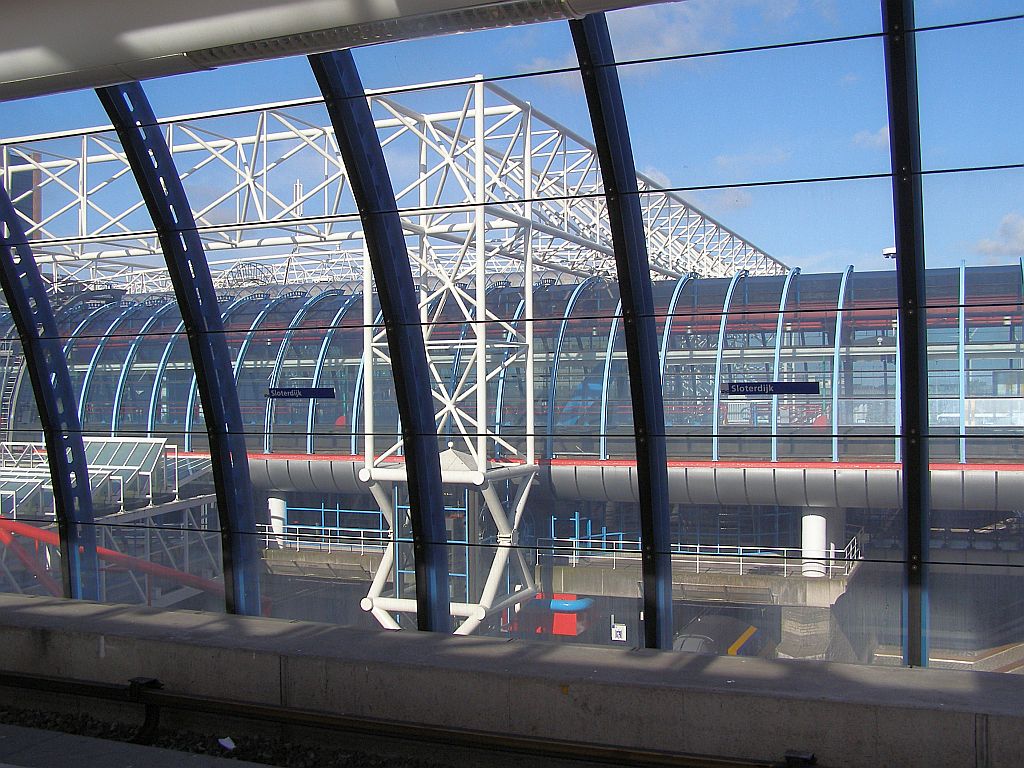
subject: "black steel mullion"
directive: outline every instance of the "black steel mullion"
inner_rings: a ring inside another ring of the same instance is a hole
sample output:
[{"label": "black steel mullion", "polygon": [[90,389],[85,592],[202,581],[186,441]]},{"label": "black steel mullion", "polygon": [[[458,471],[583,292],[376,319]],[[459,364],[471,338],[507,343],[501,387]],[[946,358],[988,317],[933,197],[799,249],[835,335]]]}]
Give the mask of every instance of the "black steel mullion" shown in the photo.
[{"label": "black steel mullion", "polygon": [[927,366],[925,266],[919,118],[913,0],[882,0],[893,186],[897,280],[901,378],[900,405],[901,411],[902,497],[905,526],[905,556],[903,609],[904,663],[914,666],[928,665],[928,602],[927,573],[930,499]]},{"label": "black steel mullion", "polygon": [[645,646],[670,649],[673,641],[670,534],[666,438],[659,349],[645,230],[641,209],[636,171],[614,55],[604,14],[594,14],[569,22],[591,117],[607,205],[619,287],[634,423],[641,531],[644,626]]},{"label": "black steel mullion", "polygon": [[254,616],[260,613],[259,575],[260,563],[255,511],[238,395],[220,309],[202,242],[183,186],[164,136],[141,85],[137,82],[97,89],[97,93],[113,124],[155,226],[186,331],[208,432],[219,516],[227,611]]},{"label": "black steel mullion", "polygon": [[387,336],[405,453],[416,572],[417,625],[420,630],[449,632],[451,627],[447,541],[438,446],[431,381],[418,310],[418,300],[395,196],[375,125],[353,57],[348,50],[310,56],[309,60],[325,101],[360,217]]},{"label": "black steel mullion", "polygon": [[65,598],[99,600],[99,577],[91,486],[76,400],[56,321],[46,289],[17,212],[5,188],[0,184],[0,283],[20,340],[43,430],[60,542],[62,583]]}]

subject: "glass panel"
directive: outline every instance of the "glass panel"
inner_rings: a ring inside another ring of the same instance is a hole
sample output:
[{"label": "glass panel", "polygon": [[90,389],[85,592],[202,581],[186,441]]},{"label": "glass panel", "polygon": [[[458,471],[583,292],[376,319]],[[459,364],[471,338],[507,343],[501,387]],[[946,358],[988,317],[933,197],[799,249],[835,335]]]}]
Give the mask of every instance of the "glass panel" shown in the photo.
[{"label": "glass panel", "polygon": [[[313,452],[342,455],[362,454],[364,446],[357,434],[366,427],[361,426],[363,394],[363,368],[361,364],[364,338],[364,308],[361,293],[353,300],[339,302],[318,352],[323,358],[313,372],[313,386],[334,387],[335,399],[318,399],[312,404],[314,420]],[[302,404],[296,403],[294,407],[286,406],[289,413],[302,412]],[[376,312],[375,296],[370,310]]]},{"label": "glass panel", "polygon": [[[1016,53],[1024,43],[1024,18],[960,28],[923,31],[916,35],[923,168],[927,170],[974,167],[1020,162],[1024,154],[1024,141],[1017,131],[1006,130],[1007,121],[1024,114],[1024,98],[1018,85],[1024,70]],[[970,15],[976,18],[990,18],[989,9],[970,4]]]},{"label": "glass panel", "polygon": [[[280,358],[280,365],[270,386],[277,387],[313,387],[321,350],[335,331],[334,318],[360,299],[357,295],[328,290],[309,299],[294,320],[286,335]],[[303,453],[307,451],[308,415],[314,403],[304,400],[282,399],[270,399],[267,404],[271,418],[271,451],[281,453]],[[346,390],[339,391],[336,387],[334,400],[328,402],[347,414],[351,411],[351,401],[345,397],[351,394]],[[340,426],[347,426],[347,416]]]},{"label": "glass panel", "polygon": [[236,379],[244,429],[249,453],[263,453],[268,394],[277,360],[294,316],[307,301],[307,297],[302,291],[294,291],[273,301],[262,316],[254,325],[251,337],[244,344],[237,367]]},{"label": "glass panel", "polygon": [[600,438],[601,416],[604,393],[604,361],[614,317],[619,311],[616,285],[600,280],[580,284],[574,297],[570,297],[566,319],[560,330],[561,336],[557,345],[552,378],[546,384],[553,393],[551,423],[545,428],[550,432],[551,456],[600,457]]},{"label": "glass panel", "polygon": [[[183,456],[186,406],[193,376],[188,346],[153,225],[114,132],[107,130],[55,133],[43,139],[6,139],[2,156],[8,178],[24,179],[17,193],[33,251],[45,279],[53,288],[52,299],[86,436],[85,447],[99,548],[101,601],[223,610],[223,570],[209,455]],[[5,362],[6,382],[0,407],[5,417],[1,481],[38,477],[37,488],[11,494],[11,519],[35,513],[46,536],[56,536],[53,495],[33,395],[18,348],[13,344]],[[48,566],[60,569],[45,537],[26,537]],[[34,570],[20,558],[22,575]],[[77,97],[67,97],[66,106],[72,110]]]},{"label": "glass panel", "polygon": [[[881,22],[878,5],[867,0],[846,1],[841,7],[794,3],[761,5],[748,3],[743,0],[717,0],[713,3],[669,4],[646,6],[607,13],[618,61],[667,56],[684,56],[695,53],[712,53],[747,47],[880,32]],[[714,67],[717,59],[705,64],[709,68]]]},{"label": "glass panel", "polygon": [[[687,59],[619,67],[626,86],[623,90],[637,168],[666,187],[695,187],[889,172],[886,94],[881,39],[859,40],[739,54],[695,61]],[[746,208],[749,199],[739,191],[729,189],[706,194],[736,208]],[[780,109],[778,94],[785,93],[788,103],[814,105],[813,109]],[[756,234],[729,219],[730,225],[749,238]],[[701,194],[691,202],[703,207]]]},{"label": "glass panel", "polygon": [[309,98],[319,98],[320,94],[309,66],[304,55],[236,65],[182,75],[147,80],[145,84],[147,95],[157,115],[197,114],[209,111],[248,108],[253,105],[287,98],[297,100]]}]

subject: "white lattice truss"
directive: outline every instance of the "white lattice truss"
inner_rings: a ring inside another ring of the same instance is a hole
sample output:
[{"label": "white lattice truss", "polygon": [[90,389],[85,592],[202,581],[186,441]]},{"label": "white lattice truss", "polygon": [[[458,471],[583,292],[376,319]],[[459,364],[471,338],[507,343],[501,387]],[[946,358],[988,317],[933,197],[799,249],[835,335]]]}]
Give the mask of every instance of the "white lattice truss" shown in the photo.
[{"label": "white lattice truss", "polygon": [[[419,306],[432,380],[438,434],[449,443],[442,453],[443,482],[471,488],[495,525],[497,540],[488,575],[469,602],[450,605],[461,634],[536,593],[531,571],[517,546],[519,524],[537,468],[533,435],[504,436],[495,420],[499,383],[513,368],[522,384],[523,424],[534,424],[533,288],[540,277],[614,275],[614,258],[595,151],[589,142],[499,87],[480,78],[374,94],[369,97],[389,167],[419,289]],[[373,287],[355,204],[322,101],[298,101],[170,119],[163,123],[219,288],[349,283],[370,297]],[[58,290],[113,288],[140,295],[171,290],[152,226],[117,138],[109,128],[14,140],[4,144],[5,179],[24,217],[36,256]],[[643,175],[638,178],[653,272],[665,276],[783,273],[784,266]],[[364,301],[364,463],[360,476],[394,530],[396,486],[405,480],[401,438],[374,422],[377,386],[391,377],[385,334],[372,301]],[[385,594],[396,552],[390,543],[363,605],[386,627],[399,627],[393,613],[415,611],[415,600]],[[503,279],[524,285],[522,304],[512,312],[494,307],[494,289]],[[410,105],[452,106],[446,111],[423,112]]]},{"label": "white lattice truss", "polygon": [[[615,274],[595,151],[589,142],[491,82],[468,80],[369,95],[408,235],[425,239],[438,260],[455,259],[475,232],[475,207],[486,204],[485,235],[493,272],[521,272],[527,231],[537,267],[580,275]],[[162,121],[220,286],[358,281],[362,270],[362,236],[348,182],[322,102],[306,100],[173,118]],[[4,180],[18,202],[37,257],[57,285],[73,282],[143,293],[170,289],[155,234],[116,136],[109,127],[3,141]],[[744,268],[752,274],[781,274],[784,266],[672,193],[658,190],[650,178],[639,177],[652,269],[668,277],[691,272],[720,277]],[[452,105],[447,111],[422,112],[409,103]],[[484,184],[475,183],[482,169]]]}]

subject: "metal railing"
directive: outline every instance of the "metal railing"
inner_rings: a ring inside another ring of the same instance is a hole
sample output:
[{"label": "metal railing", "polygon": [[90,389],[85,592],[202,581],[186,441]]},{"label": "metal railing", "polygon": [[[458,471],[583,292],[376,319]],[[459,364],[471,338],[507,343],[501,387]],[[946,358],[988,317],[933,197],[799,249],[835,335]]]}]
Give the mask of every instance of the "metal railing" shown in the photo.
[{"label": "metal railing", "polygon": [[[774,547],[672,544],[673,571],[678,572],[789,576],[804,574],[810,565],[814,574],[834,578],[848,576],[863,557],[858,537],[854,536],[842,550],[832,548],[822,557],[806,557],[800,547]],[[609,565],[613,568],[638,564],[641,556],[640,540],[627,540],[616,538],[603,537],[591,539],[545,539],[537,542],[538,561],[560,565]]]},{"label": "metal railing", "polygon": [[289,525],[276,532],[271,525],[258,524],[257,528],[265,547],[278,549],[332,552],[351,552],[381,554],[392,539],[391,531],[387,530],[356,528]]}]

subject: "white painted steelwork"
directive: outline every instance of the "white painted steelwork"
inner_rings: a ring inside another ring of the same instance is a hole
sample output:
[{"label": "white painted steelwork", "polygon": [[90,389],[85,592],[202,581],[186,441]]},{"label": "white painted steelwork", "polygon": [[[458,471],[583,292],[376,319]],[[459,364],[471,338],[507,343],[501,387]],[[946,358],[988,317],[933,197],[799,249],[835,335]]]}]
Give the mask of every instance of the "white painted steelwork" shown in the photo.
[{"label": "white painted steelwork", "polygon": [[[539,274],[614,275],[614,265],[596,157],[590,142],[495,84],[469,79],[369,94],[408,234],[430,249],[433,262],[464,262],[466,243],[476,239],[481,222],[490,274],[523,279],[524,252],[529,249]],[[362,274],[362,232],[323,103],[308,99],[176,117],[164,121],[167,138],[193,207],[218,287],[360,281]],[[0,142],[4,179],[10,189],[13,176],[32,175],[32,189],[16,200],[41,268],[57,289],[116,287],[137,294],[171,290],[165,269],[160,265],[158,243],[113,130],[101,128],[15,138]],[[742,268],[753,274],[784,274],[786,267],[672,193],[658,190],[652,179],[639,175],[653,270],[663,275],[730,276]],[[422,113],[405,103],[426,97],[455,108]],[[430,283],[430,272],[420,272],[420,280]]]}]

